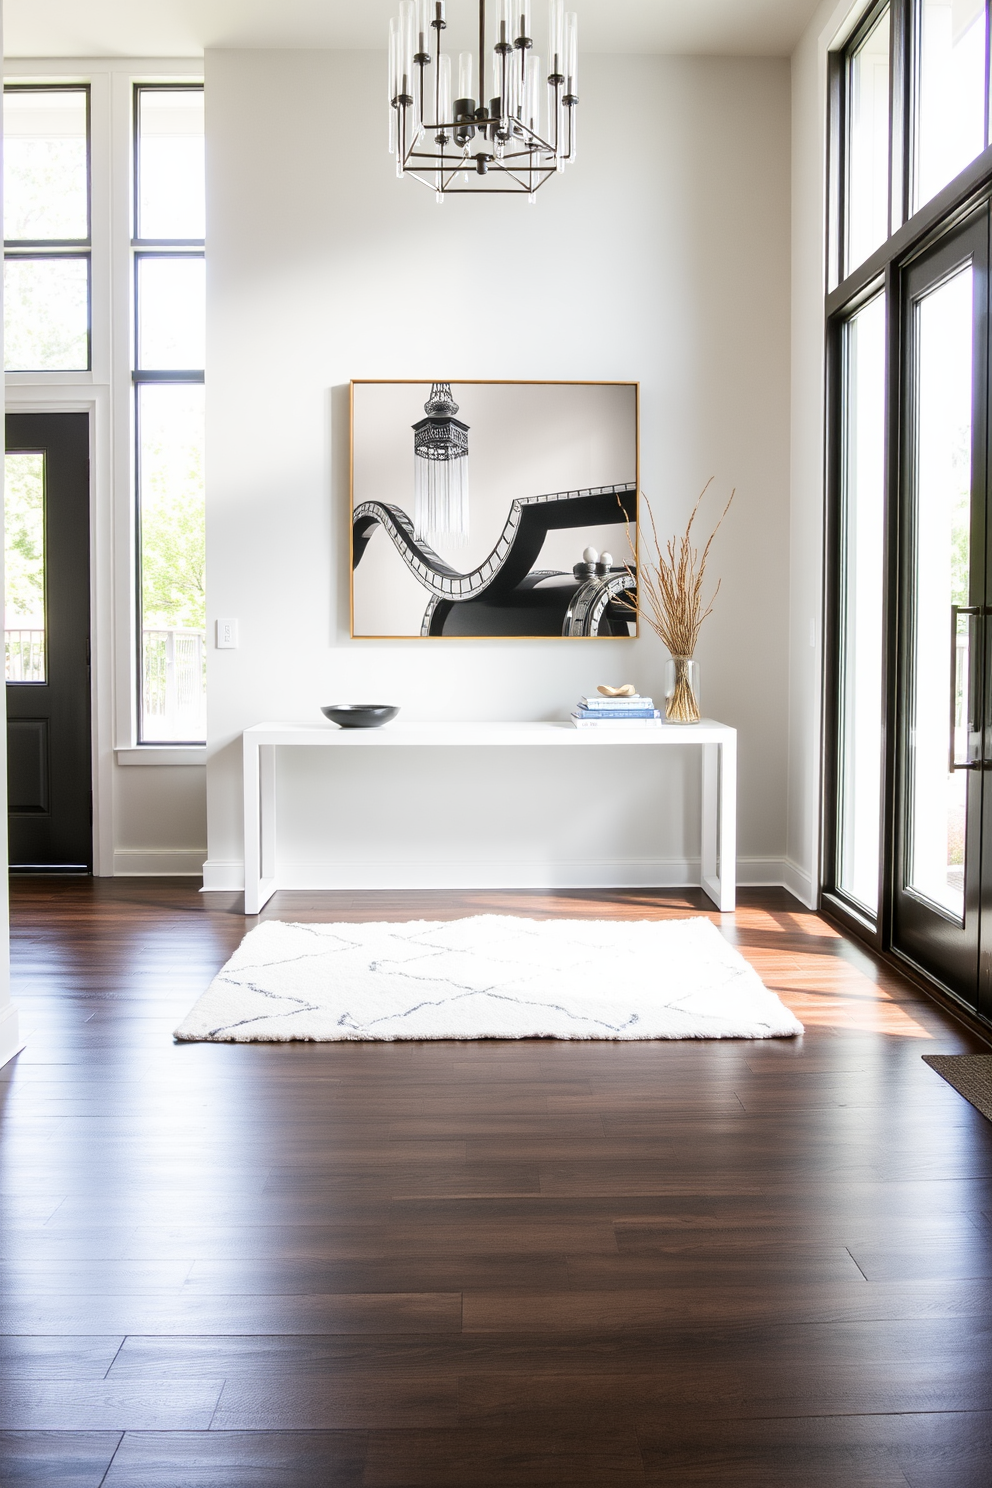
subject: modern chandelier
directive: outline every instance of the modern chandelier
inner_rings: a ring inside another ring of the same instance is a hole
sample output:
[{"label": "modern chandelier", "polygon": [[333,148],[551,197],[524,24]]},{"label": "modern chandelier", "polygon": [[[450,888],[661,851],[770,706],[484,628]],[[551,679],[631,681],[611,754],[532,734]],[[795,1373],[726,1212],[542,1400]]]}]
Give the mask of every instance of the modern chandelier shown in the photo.
[{"label": "modern chandelier", "polygon": [[[548,71],[534,51],[530,0],[499,0],[493,36],[487,37],[486,0],[478,0],[478,52],[462,51],[458,56],[457,93],[453,99],[451,54],[442,51],[442,33],[446,30],[445,0],[401,0],[399,16],[389,21],[389,150],[396,158],[397,176],[409,175],[435,191],[438,201],[453,193],[526,193],[532,201],[538,188],[576,158],[577,64],[577,16],[563,11],[563,0],[549,0]],[[487,100],[487,76],[492,79]]]}]

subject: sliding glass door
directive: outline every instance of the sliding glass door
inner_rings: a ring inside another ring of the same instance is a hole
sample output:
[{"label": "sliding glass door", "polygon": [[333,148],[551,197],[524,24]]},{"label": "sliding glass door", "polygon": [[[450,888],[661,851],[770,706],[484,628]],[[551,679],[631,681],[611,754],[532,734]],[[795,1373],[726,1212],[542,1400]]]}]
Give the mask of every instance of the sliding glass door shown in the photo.
[{"label": "sliding glass door", "polygon": [[870,0],[844,43],[829,55],[829,210],[827,216],[827,551],[822,904],[856,935],[992,1022],[992,585],[988,477],[992,55],[988,46],[990,0]]},{"label": "sliding glass door", "polygon": [[987,417],[988,215],[985,211],[914,262],[903,276],[898,578],[899,591],[895,852],[892,945],[974,1008],[978,1005],[980,930],[983,880],[991,876],[982,863],[983,794],[992,794],[992,739],[985,741],[989,662],[988,629],[990,590],[985,535],[987,531],[985,461]]}]

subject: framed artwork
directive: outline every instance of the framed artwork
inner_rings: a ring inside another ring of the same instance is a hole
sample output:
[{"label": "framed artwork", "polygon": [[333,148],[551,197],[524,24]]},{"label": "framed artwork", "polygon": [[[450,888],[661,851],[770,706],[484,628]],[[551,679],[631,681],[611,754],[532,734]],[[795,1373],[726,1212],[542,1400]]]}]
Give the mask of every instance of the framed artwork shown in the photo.
[{"label": "framed artwork", "polygon": [[626,637],[636,635],[636,615],[622,596],[633,598],[638,486],[638,383],[354,380],[351,384],[352,636],[357,638],[524,637]]}]

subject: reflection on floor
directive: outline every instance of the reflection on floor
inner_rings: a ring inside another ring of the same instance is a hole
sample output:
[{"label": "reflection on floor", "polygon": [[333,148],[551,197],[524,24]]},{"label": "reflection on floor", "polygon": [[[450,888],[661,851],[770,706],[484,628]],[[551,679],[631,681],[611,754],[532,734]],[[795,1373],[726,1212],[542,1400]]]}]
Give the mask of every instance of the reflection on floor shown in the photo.
[{"label": "reflection on floor", "polygon": [[[747,891],[737,916],[711,916],[808,1027],[802,1041],[648,1044],[173,1045],[170,1032],[246,930],[236,896],[202,895],[186,880],[30,880],[13,883],[15,985],[29,1046],[0,1076],[0,1483],[102,1488],[415,1488],[761,1485],[765,1488],[987,1488],[992,1425],[992,1127],[922,1062],[921,1053],[979,1052],[983,1046],[934,1005],[782,891]],[[711,913],[697,892],[278,894],[264,918],[399,919],[481,913],[639,917]]]}]

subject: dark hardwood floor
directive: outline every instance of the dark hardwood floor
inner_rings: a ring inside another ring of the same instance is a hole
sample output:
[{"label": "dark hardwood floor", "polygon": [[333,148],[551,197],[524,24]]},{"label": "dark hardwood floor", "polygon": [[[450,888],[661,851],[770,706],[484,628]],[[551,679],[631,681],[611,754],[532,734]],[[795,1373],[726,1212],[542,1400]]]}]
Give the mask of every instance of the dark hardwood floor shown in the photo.
[{"label": "dark hardwood floor", "polygon": [[[992,1480],[992,1127],[922,1062],[921,1053],[979,1051],[983,1046],[949,1016],[781,891],[750,891],[736,916],[711,916],[807,1024],[803,1040],[770,1042],[174,1045],[170,1032],[248,928],[236,896],[200,895],[188,880],[14,880],[13,974],[29,1045],[1,1074],[0,1485],[70,1488],[662,1488],[987,1488]],[[696,892],[279,894],[263,917],[312,919],[441,918],[486,911],[562,916],[655,917],[709,912]]]}]

